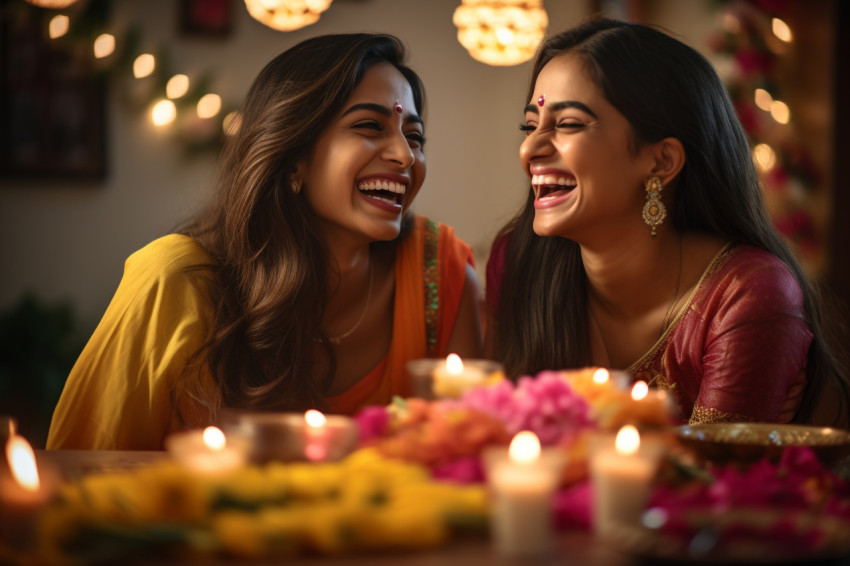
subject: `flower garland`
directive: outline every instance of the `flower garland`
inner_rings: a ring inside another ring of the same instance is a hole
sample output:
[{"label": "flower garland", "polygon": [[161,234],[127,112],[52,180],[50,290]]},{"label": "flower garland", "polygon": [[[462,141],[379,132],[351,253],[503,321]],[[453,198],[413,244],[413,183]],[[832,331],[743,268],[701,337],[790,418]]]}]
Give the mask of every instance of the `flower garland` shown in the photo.
[{"label": "flower garland", "polygon": [[822,179],[813,159],[794,132],[793,115],[783,100],[779,70],[781,60],[793,41],[793,32],[785,22],[790,8],[788,0],[712,0],[722,7],[723,28],[710,39],[709,46],[722,59],[717,65],[719,73],[725,82],[740,120],[751,142],[754,160],[761,176],[766,201],[775,227],[791,244],[801,262],[810,274],[817,275],[823,252],[822,229],[811,212],[813,195],[820,187]]}]

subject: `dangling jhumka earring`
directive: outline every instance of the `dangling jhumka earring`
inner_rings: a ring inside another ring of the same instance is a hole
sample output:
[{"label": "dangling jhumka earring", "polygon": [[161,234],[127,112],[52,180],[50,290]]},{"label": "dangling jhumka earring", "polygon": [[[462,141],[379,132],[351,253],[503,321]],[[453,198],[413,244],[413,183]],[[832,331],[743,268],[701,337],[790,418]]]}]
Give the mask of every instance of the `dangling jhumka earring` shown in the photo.
[{"label": "dangling jhumka earring", "polygon": [[299,194],[301,190],[301,186],[298,182],[293,179],[291,182],[291,189],[294,194]]},{"label": "dangling jhumka earring", "polygon": [[656,226],[661,224],[666,216],[666,207],[660,199],[660,195],[663,188],[660,178],[657,176],[652,176],[647,179],[645,183],[646,199],[643,209],[642,216],[645,223],[651,227],[651,237],[656,238]]}]

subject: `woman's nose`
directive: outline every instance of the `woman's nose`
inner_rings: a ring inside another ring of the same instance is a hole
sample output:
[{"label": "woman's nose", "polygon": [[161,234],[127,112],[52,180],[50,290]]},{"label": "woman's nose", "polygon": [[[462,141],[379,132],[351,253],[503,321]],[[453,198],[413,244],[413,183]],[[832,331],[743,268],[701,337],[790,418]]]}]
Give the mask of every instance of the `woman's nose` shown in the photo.
[{"label": "woman's nose", "polygon": [[528,134],[521,144],[519,150],[520,157],[523,162],[527,162],[537,157],[542,157],[551,154],[553,148],[548,131],[542,131],[538,129],[533,131]]},{"label": "woman's nose", "polygon": [[397,163],[405,169],[412,166],[416,158],[412,149],[409,144],[407,137],[401,132],[392,136],[384,152],[384,159]]}]

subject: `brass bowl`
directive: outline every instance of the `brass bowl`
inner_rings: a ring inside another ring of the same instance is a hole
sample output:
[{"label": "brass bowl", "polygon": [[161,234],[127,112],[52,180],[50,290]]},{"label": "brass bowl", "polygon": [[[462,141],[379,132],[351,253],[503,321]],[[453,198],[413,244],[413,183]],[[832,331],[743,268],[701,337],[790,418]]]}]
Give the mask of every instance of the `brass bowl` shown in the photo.
[{"label": "brass bowl", "polygon": [[696,456],[704,461],[721,464],[730,463],[751,463],[766,457],[773,461],[778,461],[785,447],[802,446],[811,448],[825,466],[834,467],[850,456],[850,432],[833,428],[787,424],[745,423],[719,423],[710,424],[683,425],[673,429],[681,444],[693,451]]}]

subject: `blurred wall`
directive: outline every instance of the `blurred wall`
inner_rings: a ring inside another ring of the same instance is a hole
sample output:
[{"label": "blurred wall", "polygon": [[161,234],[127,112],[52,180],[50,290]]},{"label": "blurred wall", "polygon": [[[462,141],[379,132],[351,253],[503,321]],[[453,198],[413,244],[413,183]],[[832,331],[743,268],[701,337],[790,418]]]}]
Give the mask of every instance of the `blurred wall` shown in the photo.
[{"label": "blurred wall", "polygon": [[[179,33],[177,1],[115,0],[113,18],[117,33],[132,26],[140,30],[144,48],[168,47],[175,68],[189,74],[213,71],[213,90],[230,100],[239,101],[260,69],[277,53],[310,36],[335,32],[379,31],[397,34],[410,48],[412,65],[421,75],[427,87],[427,147],[428,177],[413,207],[417,212],[455,226],[459,235],[474,247],[481,277],[492,237],[520,204],[527,182],[518,164],[519,124],[530,63],[512,67],[490,67],[474,61],[457,41],[451,15],[461,0],[336,0],[318,23],[294,32],[280,33],[261,25],[248,15],[241,0],[233,0],[234,22],[232,33],[224,39],[197,38]],[[104,311],[120,279],[126,256],[174,227],[208,197],[214,173],[214,156],[183,158],[178,144],[152,125],[145,115],[129,110],[116,96],[110,98],[108,110],[108,177],[100,183],[0,181],[0,308],[29,290],[48,300],[70,300],[81,317],[92,326]],[[650,16],[705,54],[704,40],[714,23],[707,0],[657,0]],[[591,3],[583,0],[544,0],[553,33],[589,15]]]}]

